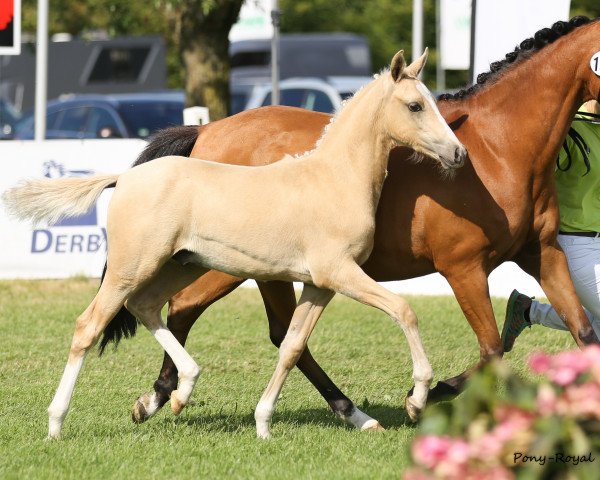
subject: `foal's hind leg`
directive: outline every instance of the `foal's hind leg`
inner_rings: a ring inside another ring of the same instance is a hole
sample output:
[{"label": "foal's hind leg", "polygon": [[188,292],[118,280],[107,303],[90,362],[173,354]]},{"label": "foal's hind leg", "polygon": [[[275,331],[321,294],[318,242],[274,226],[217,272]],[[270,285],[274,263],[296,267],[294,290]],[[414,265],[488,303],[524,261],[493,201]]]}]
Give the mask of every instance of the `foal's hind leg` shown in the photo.
[{"label": "foal's hind leg", "polygon": [[194,265],[187,265],[183,266],[171,260],[164,264],[159,271],[150,281],[146,283],[127,300],[126,306],[153,335],[173,361],[178,372],[180,381],[179,389],[171,392],[171,406],[174,413],[179,414],[189,400],[200,371],[198,366],[177,339],[163,323],[161,315],[161,310],[170,297],[191,283],[208,270]]},{"label": "foal's hind leg", "polygon": [[115,287],[113,282],[108,277],[91,303],[83,313],[78,317],[67,363],[58,388],[48,409],[49,417],[49,438],[57,438],[60,434],[63,422],[67,413],[77,379],[87,353],[97,341],[107,324],[121,307],[126,296],[126,292]]},{"label": "foal's hind leg", "polygon": [[[167,326],[181,345],[185,345],[186,340],[192,327],[200,315],[212,304],[228,294],[240,285],[244,280],[227,274],[215,271],[209,271],[183,290],[175,294],[169,301],[169,306]],[[153,385],[154,391],[143,394],[136,401],[132,410],[132,418],[134,422],[141,423],[153,416],[169,399],[173,390],[177,389],[178,377],[178,371],[170,356],[165,352],[163,362],[159,376]]]},{"label": "foal's hind leg", "polygon": [[[328,403],[334,414],[349,424],[362,430],[383,430],[379,422],[357,408],[349,398],[342,393],[313,357],[307,346],[299,358],[296,365],[299,369],[314,386]],[[263,299],[269,323],[270,340],[279,349],[286,334],[296,307],[296,301],[292,283],[286,282],[274,281],[270,282],[257,282]]]}]

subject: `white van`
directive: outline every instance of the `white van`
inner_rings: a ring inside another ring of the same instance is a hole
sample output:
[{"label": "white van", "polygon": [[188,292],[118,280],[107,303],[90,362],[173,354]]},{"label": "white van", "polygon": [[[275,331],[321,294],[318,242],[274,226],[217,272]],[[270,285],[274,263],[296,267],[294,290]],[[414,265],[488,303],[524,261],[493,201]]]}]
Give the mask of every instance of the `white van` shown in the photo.
[{"label": "white van", "polygon": [[[327,81],[316,78],[292,78],[281,81],[279,85],[280,89],[280,105],[293,106],[326,113],[333,113],[339,109],[343,100],[353,95],[355,91],[373,79],[368,76],[359,76],[355,77],[335,77],[327,78]],[[262,106],[271,105],[271,97],[272,87],[269,83],[254,88],[246,105],[245,110]]]}]

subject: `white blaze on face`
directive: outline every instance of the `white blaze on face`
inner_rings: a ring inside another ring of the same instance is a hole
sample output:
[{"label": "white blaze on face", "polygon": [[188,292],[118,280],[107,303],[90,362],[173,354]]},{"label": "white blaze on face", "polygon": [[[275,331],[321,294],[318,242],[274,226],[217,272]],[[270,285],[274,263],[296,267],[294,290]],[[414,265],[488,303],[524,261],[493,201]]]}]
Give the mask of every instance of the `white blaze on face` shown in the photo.
[{"label": "white blaze on face", "polygon": [[460,142],[445,120],[441,114],[438,109],[435,101],[429,90],[420,82],[417,82],[416,86],[417,90],[421,93],[426,102],[428,102],[432,110],[435,114],[440,123],[445,127],[446,133],[451,138],[460,146]]}]

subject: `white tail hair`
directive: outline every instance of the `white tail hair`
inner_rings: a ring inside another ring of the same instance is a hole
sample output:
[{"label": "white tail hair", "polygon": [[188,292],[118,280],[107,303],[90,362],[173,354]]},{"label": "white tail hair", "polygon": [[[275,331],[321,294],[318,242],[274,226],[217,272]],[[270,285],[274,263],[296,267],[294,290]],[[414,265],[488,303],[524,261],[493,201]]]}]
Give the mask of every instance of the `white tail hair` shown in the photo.
[{"label": "white tail hair", "polygon": [[72,217],[86,213],[96,201],[104,189],[117,181],[119,174],[99,175],[88,177],[69,177],[53,179],[28,179],[5,191],[2,197],[8,212],[19,219],[31,219],[35,225],[43,220],[53,224],[66,217]]}]

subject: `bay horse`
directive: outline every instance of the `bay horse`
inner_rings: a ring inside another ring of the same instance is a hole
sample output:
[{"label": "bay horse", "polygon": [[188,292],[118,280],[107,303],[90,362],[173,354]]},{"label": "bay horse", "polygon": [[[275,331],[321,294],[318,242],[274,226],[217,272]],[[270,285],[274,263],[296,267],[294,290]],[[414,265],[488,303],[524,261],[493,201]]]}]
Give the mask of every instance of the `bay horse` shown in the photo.
[{"label": "bay horse", "polygon": [[[176,364],[180,378],[179,388],[171,393],[171,407],[177,415],[187,403],[201,370],[161,320],[161,309],[171,296],[211,269],[263,280],[303,281],[304,288],[281,347],[276,369],[254,412],[258,438],[269,438],[272,415],[285,379],[303,351],[320,314],[336,292],[385,311],[405,331],[413,363],[414,392],[406,399],[407,409],[415,419],[424,406],[433,373],[419,337],[417,319],[409,304],[368,277],[360,267],[372,251],[376,212],[391,150],[396,145],[411,145],[418,153],[434,158],[443,170],[462,167],[467,153],[439,113],[431,94],[417,78],[425,63],[428,51],[407,67],[401,50],[393,57],[390,68],[356,94],[329,125],[316,148],[305,155],[257,168],[230,165],[170,155],[122,173],[81,178],[33,179],[6,191],[3,199],[12,213],[19,217],[52,222],[87,211],[106,187],[116,186],[108,207],[107,234],[108,251],[107,272],[96,296],[77,322],[66,368],[49,409],[49,438],[58,438],[85,355],[95,343],[108,323],[124,305],[147,327]],[[278,205],[265,217],[264,205]],[[378,428],[376,420],[365,427]]]},{"label": "bay horse", "polygon": [[[538,280],[552,305],[561,313],[577,345],[597,342],[572,285],[564,255],[556,240],[559,216],[553,175],[554,163],[575,112],[584,101],[599,97],[600,79],[590,67],[590,60],[600,48],[600,22],[577,16],[568,22],[558,22],[524,41],[502,61],[491,64],[491,72],[480,75],[477,85],[451,96],[444,96],[437,102],[441,113],[469,151],[469,162],[455,174],[452,183],[433,173],[430,163],[405,164],[411,150],[400,148],[393,150],[376,217],[375,245],[363,269],[377,281],[403,280],[439,271],[449,282],[465,316],[477,337],[481,357],[475,368],[503,353],[486,280],[493,268],[510,259]],[[259,165],[280,159],[284,153],[300,153],[311,149],[331,117],[327,115],[283,107],[263,107],[200,127],[177,127],[163,131],[148,145],[136,164],[170,153],[229,163]],[[168,326],[183,345],[197,317],[210,305],[240,285],[244,279],[212,271],[170,299]],[[258,282],[268,317],[271,341],[280,346],[296,304],[292,284],[281,282]],[[333,383],[306,349],[297,364],[338,416],[361,428],[352,413],[359,410]],[[177,369],[167,354],[151,393],[144,394],[135,402],[132,414],[134,421],[144,422],[166,403],[177,384]],[[124,308],[106,330],[101,347],[135,333],[136,321]],[[456,395],[462,388],[470,370],[440,382],[429,392],[432,399]]]}]

